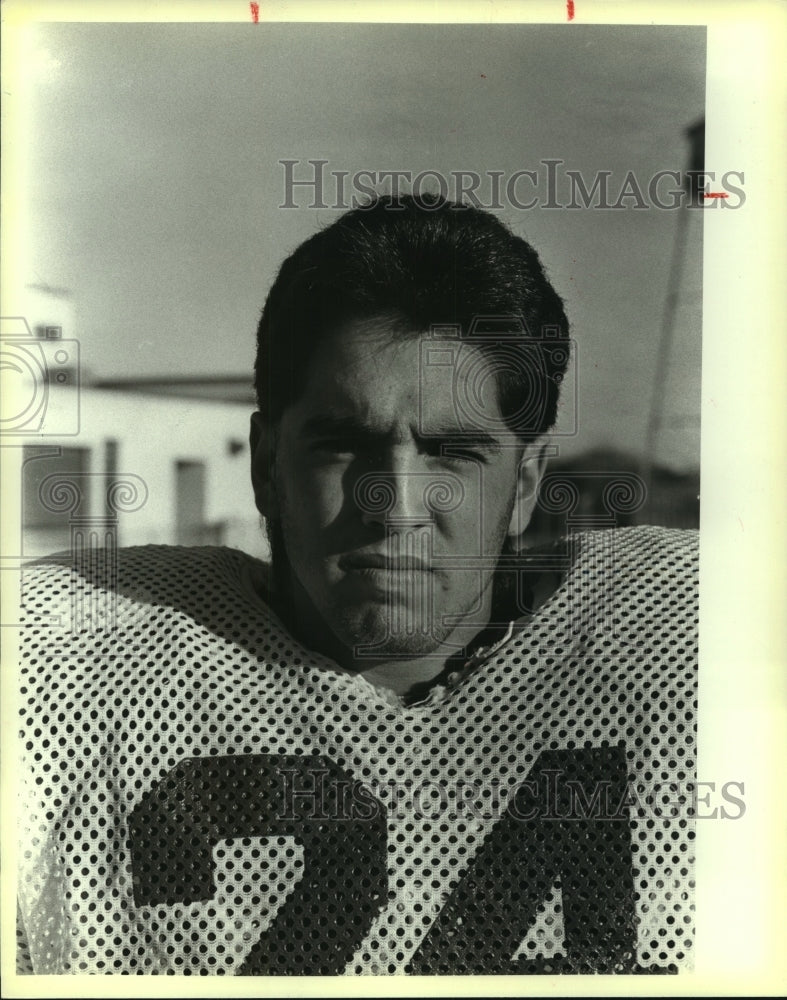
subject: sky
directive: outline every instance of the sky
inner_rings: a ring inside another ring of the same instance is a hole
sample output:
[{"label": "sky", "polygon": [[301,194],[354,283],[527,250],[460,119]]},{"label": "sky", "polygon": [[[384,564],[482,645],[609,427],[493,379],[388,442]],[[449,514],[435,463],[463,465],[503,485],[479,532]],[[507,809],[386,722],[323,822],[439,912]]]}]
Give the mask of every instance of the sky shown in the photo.
[{"label": "sky", "polygon": [[[542,185],[548,157],[562,161],[559,171],[580,170],[589,187],[596,171],[609,171],[613,199],[631,170],[643,187],[658,169],[684,170],[689,156],[685,128],[704,115],[705,31],[700,27],[322,24],[50,24],[30,26],[29,142],[24,197],[28,282],[69,289],[84,368],[97,377],[237,375],[252,371],[255,326],[268,289],[282,260],[299,242],[337,216],[337,209],[312,209],[303,190],[293,197],[298,207],[286,209],[283,160],[296,160],[297,177],[309,174],[308,159],[327,160],[326,175],[333,171],[435,170],[441,173],[535,170]],[[567,450],[607,445],[638,453],[644,443],[678,213],[629,207],[620,210],[519,208],[507,203],[497,213],[535,246],[566,305],[577,347],[576,376],[580,411],[563,414]],[[656,458],[681,469],[698,465],[701,346],[701,213],[689,213],[686,251],[664,398],[665,421]]]}]

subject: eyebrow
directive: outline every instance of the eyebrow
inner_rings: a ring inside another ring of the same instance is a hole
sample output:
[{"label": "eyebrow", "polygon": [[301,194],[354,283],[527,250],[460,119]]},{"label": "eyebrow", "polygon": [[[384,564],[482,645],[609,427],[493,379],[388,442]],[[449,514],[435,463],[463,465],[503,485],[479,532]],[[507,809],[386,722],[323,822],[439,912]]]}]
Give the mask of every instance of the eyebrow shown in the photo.
[{"label": "eyebrow", "polygon": [[[322,438],[331,436],[344,437],[354,440],[384,440],[388,438],[387,432],[378,430],[364,423],[355,416],[332,413],[320,413],[312,416],[304,421],[300,431],[305,437]],[[495,436],[481,429],[464,430],[459,427],[436,427],[427,433],[414,432],[414,438],[420,444],[431,442],[447,449],[463,447],[474,447],[479,448],[491,454],[500,454],[502,445]]]},{"label": "eyebrow", "polygon": [[301,428],[301,434],[312,437],[323,437],[331,435],[340,436],[347,436],[351,438],[382,437],[386,436],[381,434],[351,415],[344,415],[333,413],[319,413],[305,420]]},{"label": "eyebrow", "polygon": [[465,447],[475,447],[494,454],[500,453],[501,445],[498,439],[493,435],[480,429],[464,430],[460,428],[436,428],[425,434],[419,435],[419,440],[433,441],[438,442],[444,447],[448,448]]}]

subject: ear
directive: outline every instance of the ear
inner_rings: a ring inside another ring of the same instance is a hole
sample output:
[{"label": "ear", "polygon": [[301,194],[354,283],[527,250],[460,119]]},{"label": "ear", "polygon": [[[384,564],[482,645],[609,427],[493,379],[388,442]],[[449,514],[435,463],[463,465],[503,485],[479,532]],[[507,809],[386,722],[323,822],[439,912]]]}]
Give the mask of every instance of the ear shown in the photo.
[{"label": "ear", "polygon": [[257,510],[267,519],[277,518],[278,514],[278,507],[275,490],[274,464],[275,460],[275,433],[268,419],[261,412],[256,412],[251,415],[250,432],[251,476]]},{"label": "ear", "polygon": [[515,499],[507,534],[513,548],[518,550],[521,546],[521,539],[530,521],[536,504],[540,482],[546,468],[548,439],[543,436],[525,446],[520,461],[517,474],[517,485]]}]

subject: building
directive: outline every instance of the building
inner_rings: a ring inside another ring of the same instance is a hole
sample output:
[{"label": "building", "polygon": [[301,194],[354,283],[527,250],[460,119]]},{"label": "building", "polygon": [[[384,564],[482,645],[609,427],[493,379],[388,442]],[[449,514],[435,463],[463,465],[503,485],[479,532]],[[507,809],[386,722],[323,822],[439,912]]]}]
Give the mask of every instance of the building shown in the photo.
[{"label": "building", "polygon": [[255,407],[251,378],[127,378],[103,382],[90,378],[73,331],[73,305],[67,290],[32,284],[24,292],[25,316],[6,317],[2,325],[3,412],[1,429],[5,463],[18,463],[21,514],[18,544],[7,537],[5,555],[28,558],[71,547],[75,530],[109,531],[113,545],[162,544],[224,544],[265,556],[267,548],[249,480],[248,417]]}]

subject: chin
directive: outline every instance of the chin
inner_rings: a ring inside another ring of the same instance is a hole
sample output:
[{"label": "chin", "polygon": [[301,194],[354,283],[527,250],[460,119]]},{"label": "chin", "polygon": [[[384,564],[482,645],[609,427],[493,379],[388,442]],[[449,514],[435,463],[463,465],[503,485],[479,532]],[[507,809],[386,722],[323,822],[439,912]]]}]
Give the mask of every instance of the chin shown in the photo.
[{"label": "chin", "polygon": [[447,626],[436,626],[422,617],[418,619],[404,608],[396,608],[375,605],[361,609],[354,609],[344,612],[335,623],[334,632],[347,648],[354,651],[358,647],[374,646],[373,657],[384,656],[388,658],[426,656],[439,650],[450,630]]}]

